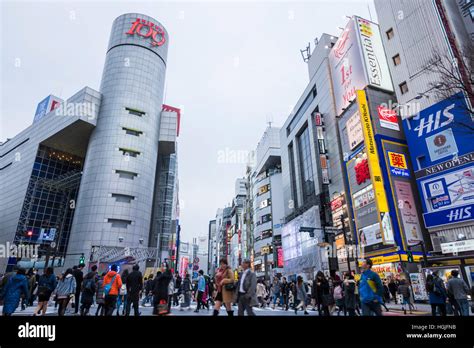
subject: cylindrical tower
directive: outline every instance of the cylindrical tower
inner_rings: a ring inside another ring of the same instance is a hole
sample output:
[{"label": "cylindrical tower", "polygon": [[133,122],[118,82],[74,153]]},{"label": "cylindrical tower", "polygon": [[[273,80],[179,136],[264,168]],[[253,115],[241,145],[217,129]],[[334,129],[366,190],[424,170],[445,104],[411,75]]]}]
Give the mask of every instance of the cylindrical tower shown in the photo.
[{"label": "cylindrical tower", "polygon": [[[68,250],[68,254],[84,253],[87,259],[92,246],[147,246],[150,227],[158,149],[160,114],[162,108],[168,43],[168,35],[165,29],[157,20],[142,14],[131,13],[122,15],[114,21],[106,56],[100,90],[102,98],[96,127],[92,133],[87,152],[80,189],[78,196]],[[74,264],[76,257],[66,258],[66,265]]]}]

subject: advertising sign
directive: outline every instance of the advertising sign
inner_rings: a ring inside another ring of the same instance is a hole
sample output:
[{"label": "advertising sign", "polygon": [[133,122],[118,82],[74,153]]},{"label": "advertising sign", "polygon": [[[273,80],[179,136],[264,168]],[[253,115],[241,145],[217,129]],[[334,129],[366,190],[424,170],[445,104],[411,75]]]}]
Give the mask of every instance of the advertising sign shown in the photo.
[{"label": "advertising sign", "polygon": [[277,267],[281,268],[284,267],[283,249],[284,248],[280,247],[278,248],[277,249]]},{"label": "advertising sign", "polygon": [[445,225],[473,220],[474,204],[470,204],[465,206],[454,208],[447,209],[436,212],[423,214],[425,225],[428,228]]},{"label": "advertising sign", "polygon": [[458,149],[453,133],[453,129],[447,129],[426,138],[426,142],[431,160],[436,161],[445,158],[449,156],[454,156],[458,153]]},{"label": "advertising sign", "polygon": [[185,275],[187,271],[189,263],[189,258],[187,257],[181,257],[180,264],[179,272],[180,276],[184,278]]},{"label": "advertising sign", "polygon": [[356,16],[357,25],[360,43],[362,50],[362,54],[364,58],[366,71],[368,79],[370,85],[392,92],[393,92],[393,87],[388,66],[386,59],[378,25],[365,19]]},{"label": "advertising sign", "polygon": [[360,117],[359,112],[355,112],[347,121],[346,126],[346,132],[348,139],[348,141],[351,151],[361,143],[364,141],[362,125],[360,121]]},{"label": "advertising sign", "polygon": [[349,104],[356,96],[356,90],[365,88],[368,84],[389,91],[393,91],[392,83],[379,31],[378,25],[359,17],[355,16],[349,20],[344,31],[329,54],[329,60],[333,82],[334,92],[336,100],[336,114],[340,115]]},{"label": "advertising sign", "polygon": [[323,121],[321,113],[317,112],[315,112],[314,115],[315,125],[317,126],[321,126],[323,125]]},{"label": "advertising sign", "polygon": [[49,96],[42,100],[38,105],[35,114],[33,122],[34,123],[38,121],[44,117],[45,115],[54,110],[60,105],[61,99],[58,98],[52,95],[49,95]]},{"label": "advertising sign", "polygon": [[394,176],[409,177],[410,173],[408,168],[406,159],[404,154],[389,151],[387,152],[388,156],[390,169],[390,173]]},{"label": "advertising sign", "polygon": [[384,187],[382,175],[378,153],[376,145],[367,101],[365,91],[361,90],[357,90],[357,99],[359,106],[359,110],[363,127],[363,131],[367,155],[371,178],[375,194],[377,206],[379,213],[388,212],[388,205]]},{"label": "advertising sign", "polygon": [[414,300],[423,301],[428,300],[428,295],[426,289],[426,285],[424,277],[422,273],[410,273],[409,275],[412,288],[413,292]]},{"label": "advertising sign", "polygon": [[124,34],[131,35],[137,35],[144,38],[150,39],[150,44],[153,46],[162,46],[165,42],[165,33],[162,27],[144,19],[137,18],[132,24],[129,30]]},{"label": "advertising sign", "polygon": [[398,204],[399,212],[405,237],[408,245],[413,245],[418,243],[423,240],[422,237],[421,226],[420,226],[412,188],[410,183],[405,181],[395,180],[394,182],[395,194]]},{"label": "advertising sign", "polygon": [[324,136],[323,127],[318,127],[316,128],[317,134],[317,138],[323,140],[324,140]]},{"label": "advertising sign", "polygon": [[474,151],[474,144],[472,134],[472,129],[474,129],[474,123],[469,112],[461,92],[449,98],[439,102],[430,107],[423,110],[414,117],[403,120],[403,125],[406,137],[409,147],[415,172],[424,168],[433,166],[449,159],[449,157],[461,158],[462,155],[470,153]]},{"label": "advertising sign", "polygon": [[398,123],[397,116],[397,112],[381,105],[377,108],[379,120],[381,127],[393,130],[399,131],[400,129]]},{"label": "advertising sign", "polygon": [[474,239],[468,239],[470,240],[454,241],[456,242],[441,243],[441,249],[443,254],[452,253],[456,253],[474,250]]},{"label": "advertising sign", "polygon": [[377,223],[366,227],[364,227],[358,230],[358,235],[359,245],[365,250],[366,247],[377,244],[382,243],[383,240],[381,231],[380,230],[380,225],[381,224]]},{"label": "advertising sign", "polygon": [[38,236],[38,241],[54,241],[57,229],[55,228],[41,228],[40,231],[39,238]]}]

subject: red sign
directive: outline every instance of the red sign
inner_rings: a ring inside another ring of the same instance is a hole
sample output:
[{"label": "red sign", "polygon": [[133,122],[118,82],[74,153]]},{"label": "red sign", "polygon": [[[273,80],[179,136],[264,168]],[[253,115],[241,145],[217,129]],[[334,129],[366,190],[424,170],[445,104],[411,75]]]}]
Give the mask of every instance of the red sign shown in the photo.
[{"label": "red sign", "polygon": [[370,178],[370,173],[367,159],[363,159],[353,167],[356,173],[356,180],[358,185],[360,185]]},{"label": "red sign", "polygon": [[[165,42],[165,33],[163,28],[157,25],[156,25],[149,21],[142,19],[137,18],[135,22],[133,22],[130,30],[125,34],[132,35],[138,34],[136,35],[146,38],[151,38],[152,42],[151,41],[152,46],[162,46]],[[145,33],[141,32],[144,27]],[[159,35],[159,37],[156,36]]]},{"label": "red sign", "polygon": [[176,112],[177,114],[177,136],[179,136],[180,129],[181,111],[179,108],[174,107],[164,104],[162,106],[162,111],[171,112]]},{"label": "red sign", "polygon": [[397,120],[397,115],[396,111],[385,107],[380,105],[377,109],[381,127],[395,130],[399,131],[399,128]]},{"label": "red sign", "polygon": [[283,251],[283,247],[282,249],[281,247],[277,249],[277,267],[281,268],[284,267]]},{"label": "red sign", "polygon": [[321,113],[317,112],[314,115],[315,122],[316,126],[321,126],[323,125],[322,118],[322,117]]},{"label": "red sign", "polygon": [[331,211],[335,212],[334,211],[342,207],[343,205],[343,196],[341,196],[336,198],[330,202],[331,210]]}]

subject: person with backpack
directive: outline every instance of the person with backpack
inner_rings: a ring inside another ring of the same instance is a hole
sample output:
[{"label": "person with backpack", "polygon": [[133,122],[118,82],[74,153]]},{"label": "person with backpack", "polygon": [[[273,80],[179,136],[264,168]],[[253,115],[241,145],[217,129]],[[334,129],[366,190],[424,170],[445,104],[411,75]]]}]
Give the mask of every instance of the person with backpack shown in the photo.
[{"label": "person with backpack", "polygon": [[76,292],[76,281],[73,275],[73,270],[69,268],[66,270],[61,279],[57,284],[56,288],[54,291],[54,293],[59,305],[58,312],[58,316],[64,316],[67,306],[69,302],[74,296]]},{"label": "person with backpack", "polygon": [[434,272],[426,277],[426,289],[428,293],[429,297],[429,302],[431,306],[432,312],[432,316],[437,316],[437,311],[439,308],[440,316],[446,316],[446,306],[447,292],[444,285],[443,281],[438,277],[438,271],[434,271]]},{"label": "person with backpack", "polygon": [[96,310],[95,316],[101,315],[102,317],[105,313],[104,308],[104,290],[103,283],[106,272],[103,272],[99,278],[98,279],[96,290],[96,303],[98,306]]},{"label": "person with backpack", "polygon": [[118,295],[119,297],[120,290],[122,286],[122,281],[121,276],[117,272],[118,268],[115,264],[111,266],[110,270],[104,277],[103,285],[104,289],[104,310],[106,316],[112,316],[116,306]]},{"label": "person with backpack", "polygon": [[309,314],[306,309],[307,288],[307,286],[304,282],[302,277],[298,275],[297,279],[296,288],[296,299],[299,303],[295,306],[295,314],[297,314],[297,312],[300,307],[304,310],[304,314],[307,315]]},{"label": "person with backpack", "polygon": [[20,302],[20,299],[23,295],[28,301],[29,292],[28,283],[25,269],[19,267],[15,275],[10,277],[3,290],[2,295],[2,299],[4,303],[3,310],[3,316],[10,316],[14,313]]},{"label": "person with backpack", "polygon": [[57,283],[56,276],[54,275],[54,271],[52,267],[48,267],[44,273],[44,274],[40,276],[38,283],[38,305],[33,314],[33,316],[38,315],[41,311],[43,316],[46,314],[49,301],[52,293],[56,287]]},{"label": "person with backpack", "polygon": [[360,299],[362,304],[362,314],[365,316],[371,316],[374,314],[377,316],[382,316],[382,311],[381,307],[383,295],[383,286],[380,278],[378,274],[371,269],[373,264],[372,260],[367,259],[363,262],[362,267],[363,272],[360,279],[359,288]]},{"label": "person with backpack", "polygon": [[80,314],[82,316],[87,316],[89,312],[90,308],[93,303],[94,295],[97,290],[95,272],[89,272],[84,279],[82,284]]},{"label": "person with backpack", "polygon": [[335,285],[334,292],[334,297],[337,308],[337,316],[339,316],[341,311],[343,311],[345,317],[347,313],[346,311],[344,295],[343,287],[343,283],[338,281]]}]

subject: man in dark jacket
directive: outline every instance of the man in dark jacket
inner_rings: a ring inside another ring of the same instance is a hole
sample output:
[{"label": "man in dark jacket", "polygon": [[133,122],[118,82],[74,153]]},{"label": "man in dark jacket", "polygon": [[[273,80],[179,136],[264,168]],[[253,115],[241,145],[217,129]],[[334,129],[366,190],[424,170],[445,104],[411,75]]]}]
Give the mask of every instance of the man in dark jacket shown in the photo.
[{"label": "man in dark jacket", "polygon": [[127,293],[126,315],[128,316],[130,315],[131,305],[133,302],[134,314],[136,316],[140,315],[139,310],[139,296],[140,292],[143,288],[143,278],[142,274],[139,270],[139,266],[134,264],[133,271],[128,275],[126,283]]},{"label": "man in dark jacket", "polygon": [[142,306],[146,306],[144,305],[149,302],[152,298],[153,277],[153,274],[151,274],[145,284],[145,296],[142,301]]},{"label": "man in dark jacket", "polygon": [[152,313],[158,316],[159,312],[158,306],[162,300],[167,304],[168,298],[168,289],[169,283],[172,279],[172,275],[169,269],[164,265],[164,273],[158,272],[156,277],[153,283],[153,290],[152,290],[154,297],[153,302],[154,308]]},{"label": "man in dark jacket", "polygon": [[82,270],[83,270],[84,266],[82,263],[81,265],[73,267],[73,275],[75,279],[76,283],[75,298],[75,304],[74,302],[75,308],[75,314],[78,314],[79,310],[80,295],[81,293],[82,283],[84,278]]}]

